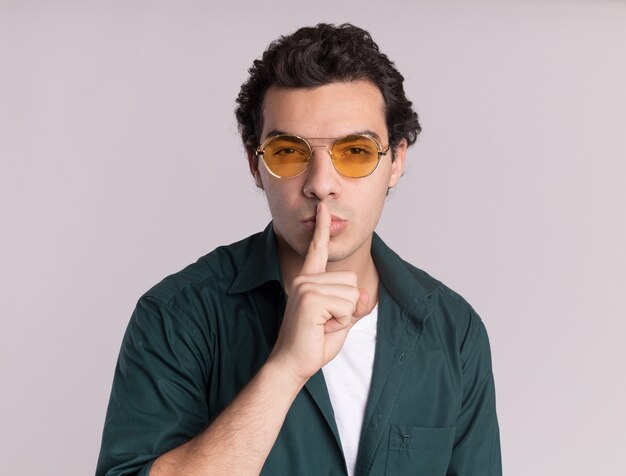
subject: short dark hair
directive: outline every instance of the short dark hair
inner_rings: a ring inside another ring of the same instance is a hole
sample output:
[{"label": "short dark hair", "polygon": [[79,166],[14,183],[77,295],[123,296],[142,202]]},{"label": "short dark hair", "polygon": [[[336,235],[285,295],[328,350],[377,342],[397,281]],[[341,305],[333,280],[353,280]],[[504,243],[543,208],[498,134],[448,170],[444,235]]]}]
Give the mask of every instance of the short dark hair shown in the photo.
[{"label": "short dark hair", "polygon": [[262,107],[265,93],[271,86],[288,87],[313,87],[332,83],[367,79],[379,87],[385,102],[385,116],[392,152],[404,138],[410,146],[415,142],[421,129],[417,115],[405,94],[403,86],[404,79],[386,55],[380,52],[378,46],[367,31],[347,23],[338,26],[321,23],[313,27],[301,28],[291,35],[283,36],[271,43],[260,59],[255,60],[249,71],[250,77],[241,87],[235,112],[244,145],[248,150],[259,145],[263,124]]}]

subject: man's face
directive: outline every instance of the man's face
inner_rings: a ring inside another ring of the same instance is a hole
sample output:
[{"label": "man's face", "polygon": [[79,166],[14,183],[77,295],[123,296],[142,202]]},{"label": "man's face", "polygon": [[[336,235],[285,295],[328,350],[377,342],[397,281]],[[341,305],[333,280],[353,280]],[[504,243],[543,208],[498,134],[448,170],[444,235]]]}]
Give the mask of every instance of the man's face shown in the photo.
[{"label": "man's face", "polygon": [[276,178],[269,173],[262,161],[249,152],[250,167],[257,184],[265,190],[275,229],[283,256],[292,254],[295,260],[306,255],[315,225],[316,204],[320,201],[327,203],[332,215],[331,236],[329,248],[329,263],[365,259],[369,259],[372,233],[380,218],[388,188],[396,185],[402,173],[406,149],[405,141],[396,149],[395,160],[391,161],[391,151],[382,157],[377,169],[369,176],[362,178],[350,178],[337,173],[328,152],[333,140],[312,138],[338,138],[355,133],[369,132],[379,138],[385,150],[388,144],[388,134],[385,121],[383,97],[378,88],[369,81],[333,83],[313,88],[270,88],[265,95],[263,106],[263,126],[261,142],[277,131],[306,138],[312,145],[329,147],[314,147],[313,154],[306,170],[301,175],[291,178]]}]

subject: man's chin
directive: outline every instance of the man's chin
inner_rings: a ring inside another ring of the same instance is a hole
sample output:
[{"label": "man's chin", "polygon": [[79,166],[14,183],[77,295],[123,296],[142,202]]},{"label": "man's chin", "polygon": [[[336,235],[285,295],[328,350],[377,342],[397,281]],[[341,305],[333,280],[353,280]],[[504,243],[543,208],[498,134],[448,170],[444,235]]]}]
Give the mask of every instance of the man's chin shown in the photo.
[{"label": "man's chin", "polygon": [[350,258],[358,251],[358,247],[350,247],[339,243],[335,243],[335,244],[331,241],[329,248],[328,263],[335,263],[342,262]]}]

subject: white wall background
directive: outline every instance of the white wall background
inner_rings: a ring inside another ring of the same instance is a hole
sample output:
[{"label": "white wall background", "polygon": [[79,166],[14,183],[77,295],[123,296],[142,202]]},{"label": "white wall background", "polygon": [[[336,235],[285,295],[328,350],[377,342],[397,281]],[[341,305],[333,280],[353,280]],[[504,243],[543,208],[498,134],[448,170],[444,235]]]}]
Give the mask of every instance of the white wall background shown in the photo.
[{"label": "white wall background", "polygon": [[409,156],[408,171],[389,202],[378,232],[403,256],[463,294],[482,315],[491,335],[506,475],[624,475],[623,447],[626,440],[626,304],[626,3],[619,1],[408,1],[224,2],[218,5],[205,1],[0,1],[0,473],[84,475],[93,473],[114,366],[123,333],[137,298],[154,283],[216,247],[260,230],[270,218],[263,198],[248,175],[233,116],[234,99],[250,65],[272,39],[309,23],[350,21],[368,29],[401,70],[425,129]]}]

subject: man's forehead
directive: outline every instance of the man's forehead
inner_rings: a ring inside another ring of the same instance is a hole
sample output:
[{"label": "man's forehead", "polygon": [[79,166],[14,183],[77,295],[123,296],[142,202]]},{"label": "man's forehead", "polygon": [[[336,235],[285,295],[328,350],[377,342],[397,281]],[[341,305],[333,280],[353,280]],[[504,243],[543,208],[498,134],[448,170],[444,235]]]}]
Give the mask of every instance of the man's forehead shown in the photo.
[{"label": "man's forehead", "polygon": [[263,104],[274,98],[282,98],[287,97],[293,101],[307,101],[314,97],[318,102],[321,98],[330,97],[334,99],[341,98],[353,98],[357,95],[364,98],[364,96],[369,95],[369,102],[374,103],[385,102],[379,87],[374,83],[367,79],[358,79],[349,81],[337,81],[309,87],[290,87],[278,85],[271,85],[264,94],[263,100]]},{"label": "man's forehead", "polygon": [[269,88],[264,97],[262,110],[263,122],[262,138],[266,138],[271,133],[280,132],[314,138],[334,138],[356,133],[368,133],[379,138],[386,137],[385,106],[384,99],[378,87],[369,81],[360,80],[356,81],[331,83],[311,88],[290,88],[273,86]]}]

